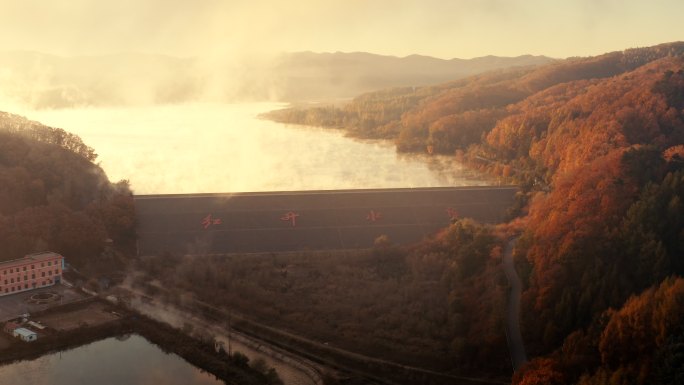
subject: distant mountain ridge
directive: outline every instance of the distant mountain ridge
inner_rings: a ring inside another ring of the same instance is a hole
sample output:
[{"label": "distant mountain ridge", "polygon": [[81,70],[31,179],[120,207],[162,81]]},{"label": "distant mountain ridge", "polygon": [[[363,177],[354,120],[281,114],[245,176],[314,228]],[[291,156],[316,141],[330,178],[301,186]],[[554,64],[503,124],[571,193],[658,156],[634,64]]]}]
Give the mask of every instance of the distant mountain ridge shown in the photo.
[{"label": "distant mountain ridge", "polygon": [[512,57],[487,56],[470,59],[442,59],[419,55],[411,55],[403,57],[380,55],[363,52],[345,53],[341,52],[329,53],[299,52],[284,54],[278,58],[272,71],[280,83],[281,98],[285,100],[303,100],[315,98],[328,98],[351,97],[361,93],[383,88],[428,85],[454,80],[480,73],[503,68],[542,65],[555,60],[549,57],[527,55]]},{"label": "distant mountain ridge", "polygon": [[164,55],[133,53],[126,53],[96,56],[78,56],[68,57],[25,51],[0,52],[0,92],[7,99],[35,108],[65,108],[79,106],[114,106],[164,104],[204,100],[237,102],[242,101],[308,101],[346,98],[364,92],[380,88],[404,86],[419,86],[447,81],[494,69],[515,66],[539,65],[554,60],[546,57],[529,55],[512,58],[487,56],[482,58],[445,60],[426,56],[412,55],[402,58],[361,52],[349,53],[321,53],[305,52],[287,53],[268,58],[253,59],[239,63],[227,58],[222,62],[210,62],[202,58],[178,58]]}]

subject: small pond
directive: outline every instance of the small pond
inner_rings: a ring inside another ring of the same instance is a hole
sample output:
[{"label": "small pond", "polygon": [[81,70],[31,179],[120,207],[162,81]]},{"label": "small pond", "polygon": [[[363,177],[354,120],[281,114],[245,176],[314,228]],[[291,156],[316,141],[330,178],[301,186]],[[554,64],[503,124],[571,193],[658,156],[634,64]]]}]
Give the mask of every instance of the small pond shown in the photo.
[{"label": "small pond", "polygon": [[195,367],[174,354],[168,354],[138,335],[109,338],[66,351],[45,355],[35,360],[18,362],[0,367],[0,384],[25,385],[78,385],[82,384],[97,385],[181,385],[194,384],[203,385],[224,384],[214,376]]}]

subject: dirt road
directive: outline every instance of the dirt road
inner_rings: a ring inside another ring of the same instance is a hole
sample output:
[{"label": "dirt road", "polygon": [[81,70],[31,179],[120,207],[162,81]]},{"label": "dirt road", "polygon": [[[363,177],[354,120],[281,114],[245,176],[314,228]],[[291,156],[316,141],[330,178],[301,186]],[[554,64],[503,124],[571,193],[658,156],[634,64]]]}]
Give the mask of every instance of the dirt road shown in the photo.
[{"label": "dirt road", "polygon": [[504,252],[502,265],[510,285],[510,289],[507,306],[507,336],[512,364],[515,371],[519,370],[520,367],[527,362],[526,354],[520,328],[520,302],[522,287],[522,283],[515,269],[512,253],[518,238],[514,238],[509,241],[506,246]]}]

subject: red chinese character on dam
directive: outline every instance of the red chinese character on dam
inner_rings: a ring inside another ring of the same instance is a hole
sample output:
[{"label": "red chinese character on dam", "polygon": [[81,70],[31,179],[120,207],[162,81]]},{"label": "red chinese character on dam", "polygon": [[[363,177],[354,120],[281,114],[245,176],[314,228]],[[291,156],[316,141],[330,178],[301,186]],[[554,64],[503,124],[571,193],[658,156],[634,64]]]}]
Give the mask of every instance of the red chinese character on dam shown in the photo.
[{"label": "red chinese character on dam", "polygon": [[448,216],[451,221],[454,221],[458,219],[458,213],[456,210],[451,207],[450,207],[446,209],[446,211]]},{"label": "red chinese character on dam", "polygon": [[202,223],[203,228],[206,229],[213,225],[220,225],[222,222],[222,220],[218,218],[212,218],[212,214],[208,214],[207,216],[203,218]]},{"label": "red chinese character on dam", "polygon": [[283,221],[290,221],[292,226],[296,226],[296,218],[300,215],[296,213],[291,211],[287,213],[282,217],[280,219]]},{"label": "red chinese character on dam", "polygon": [[367,216],[366,219],[372,222],[375,222],[383,217],[381,213],[374,210],[371,210]]}]

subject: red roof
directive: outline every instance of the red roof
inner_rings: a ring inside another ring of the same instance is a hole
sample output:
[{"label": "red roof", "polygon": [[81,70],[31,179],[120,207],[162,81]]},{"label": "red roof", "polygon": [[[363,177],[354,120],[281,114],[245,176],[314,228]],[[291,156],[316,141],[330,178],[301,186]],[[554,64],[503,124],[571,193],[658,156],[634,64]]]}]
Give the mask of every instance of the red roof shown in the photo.
[{"label": "red roof", "polygon": [[20,325],[15,322],[7,322],[4,326],[3,330],[7,332],[11,332],[20,327]]}]

